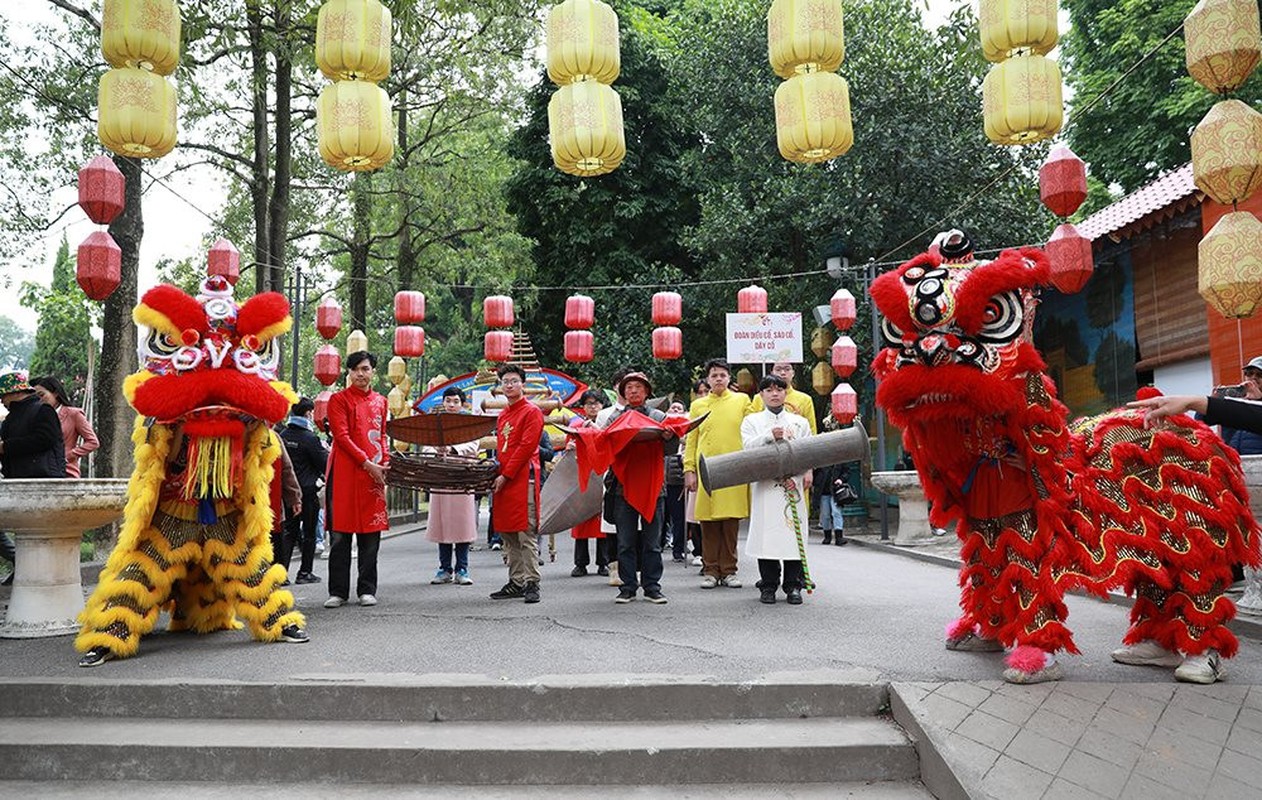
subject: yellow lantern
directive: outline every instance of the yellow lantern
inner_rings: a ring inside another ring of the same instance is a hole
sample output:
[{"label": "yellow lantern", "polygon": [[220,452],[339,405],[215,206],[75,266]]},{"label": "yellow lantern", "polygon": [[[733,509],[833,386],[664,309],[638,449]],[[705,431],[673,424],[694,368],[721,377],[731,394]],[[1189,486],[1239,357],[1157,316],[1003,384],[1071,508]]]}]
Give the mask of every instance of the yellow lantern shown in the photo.
[{"label": "yellow lantern", "polygon": [[368,340],[366,335],[361,329],[355,329],[347,336],[346,343],[346,355],[348,356],[356,352],[368,350]]},{"label": "yellow lantern", "polygon": [[829,160],[847,152],[854,142],[847,81],[833,72],[815,72],[794,76],[783,82],[777,89],[775,95],[775,112],[778,144],[781,155],[788,160],[803,163],[816,163]]},{"label": "yellow lantern", "polygon": [[363,81],[339,81],[325,87],[320,94],[317,106],[317,126],[319,149],[322,158],[331,166],[342,171],[369,171],[377,169],[391,160],[394,149],[394,129],[389,98],[384,90],[372,83]]},{"label": "yellow lantern", "polygon": [[548,113],[551,149],[555,167],[566,173],[579,176],[594,176],[611,172],[623,161],[626,151],[620,98],[614,89],[595,80],[561,86],[549,102]]},{"label": "yellow lantern", "polygon": [[1262,115],[1240,100],[1230,99],[1215,104],[1192,132],[1191,141],[1194,181],[1199,188],[1217,202],[1227,205],[1242,202],[1262,184]]},{"label": "yellow lantern", "polygon": [[1262,301],[1262,222],[1250,212],[1238,211],[1225,214],[1204,237],[1198,246],[1198,290],[1202,297],[1225,318],[1241,318],[1253,315]]},{"label": "yellow lantern", "polygon": [[178,65],[181,30],[181,18],[176,0],[105,0],[102,10],[101,27],[101,47],[103,55],[111,66],[141,68],[162,75],[170,75]]},{"label": "yellow lantern", "polygon": [[1061,76],[1056,61],[1037,55],[1013,57],[994,65],[983,81],[983,113],[986,136],[995,144],[1016,145],[1026,144],[1050,137],[1059,131],[1063,122]]},{"label": "yellow lantern", "polygon": [[814,366],[811,371],[812,387],[818,396],[822,397],[830,395],[836,383],[836,375],[830,363],[826,361],[821,361]]},{"label": "yellow lantern", "polygon": [[991,62],[1000,62],[1012,56],[1030,54],[1045,55],[1055,47],[1058,37],[1058,12],[1056,0],[979,0],[979,26],[984,57]]},{"label": "yellow lantern", "polygon": [[1184,19],[1187,68],[1192,77],[1212,92],[1220,94],[1232,91],[1243,84],[1257,64],[1262,53],[1258,0],[1201,0]]},{"label": "yellow lantern", "polygon": [[177,137],[177,96],[175,88],[167,79],[156,73],[136,68],[125,67],[108,70],[101,78],[98,89],[98,137],[104,146],[119,155],[143,158],[160,158],[175,148]]},{"label": "yellow lantern", "polygon": [[559,86],[591,80],[609,84],[616,80],[620,71],[620,45],[617,15],[610,6],[599,0],[566,0],[549,11],[546,35],[547,69],[550,79]]},{"label": "yellow lantern", "polygon": [[756,388],[757,383],[751,370],[745,367],[741,367],[736,373],[734,382],[739,390],[751,395]]},{"label": "yellow lantern", "polygon": [[402,381],[407,377],[407,365],[405,360],[400,356],[393,356],[388,364],[388,377],[391,383],[395,386],[399,386]]},{"label": "yellow lantern", "polygon": [[[834,339],[834,337],[830,330],[822,326],[818,326],[812,330],[810,349],[818,358],[825,358],[829,356]],[[829,385],[828,391],[831,391],[833,385]]]},{"label": "yellow lantern", "polygon": [[392,13],[377,0],[329,0],[321,6],[318,14],[315,47],[315,61],[322,73],[331,80],[358,80],[376,82],[384,79],[391,70]]},{"label": "yellow lantern", "polygon": [[767,14],[769,63],[779,77],[786,79],[798,74],[820,71],[833,72],[839,68],[845,57],[842,0],[774,0]]}]

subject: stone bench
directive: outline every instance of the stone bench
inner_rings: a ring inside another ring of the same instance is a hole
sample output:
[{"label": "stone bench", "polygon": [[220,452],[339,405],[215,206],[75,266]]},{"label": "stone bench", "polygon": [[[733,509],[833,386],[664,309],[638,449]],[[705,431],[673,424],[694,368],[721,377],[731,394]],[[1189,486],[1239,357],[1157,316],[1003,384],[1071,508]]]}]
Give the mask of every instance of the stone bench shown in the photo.
[{"label": "stone bench", "polygon": [[916,471],[912,470],[876,471],[871,474],[871,484],[885,493],[898,497],[899,513],[899,524],[893,545],[910,547],[924,545],[938,539],[933,534],[929,519],[928,502]]},{"label": "stone bench", "polygon": [[33,638],[72,634],[78,631],[77,617],[85,605],[79,561],[82,535],[84,531],[109,523],[121,516],[127,499],[127,479],[0,479],[0,528],[15,538],[17,564],[5,621],[0,627],[0,638]]}]

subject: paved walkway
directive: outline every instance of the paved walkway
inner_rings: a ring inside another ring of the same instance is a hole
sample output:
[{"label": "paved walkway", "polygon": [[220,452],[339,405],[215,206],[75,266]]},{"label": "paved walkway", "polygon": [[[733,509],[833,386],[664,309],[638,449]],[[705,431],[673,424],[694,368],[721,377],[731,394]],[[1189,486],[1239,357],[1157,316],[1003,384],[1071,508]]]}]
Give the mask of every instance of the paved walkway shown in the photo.
[{"label": "paved walkway", "polygon": [[[313,638],[308,645],[259,645],[238,631],[205,636],[158,633],[144,639],[139,656],[91,670],[78,669],[69,638],[0,641],[0,680],[30,676],[92,682],[187,679],[293,682],[314,678],[352,680],[367,676],[458,674],[517,680],[552,675],[605,675],[612,679],[692,676],[730,681],[776,680],[777,676],[855,670],[892,684],[895,713],[921,742],[924,783],[942,797],[1144,797],[1262,798],[1262,687],[1262,645],[1244,637],[1239,657],[1229,664],[1229,682],[1205,688],[1175,684],[1169,670],[1117,666],[1108,657],[1126,628],[1126,608],[1085,598],[1069,597],[1070,624],[1083,655],[1065,657],[1068,679],[1058,684],[1018,688],[1001,683],[1002,655],[947,652],[942,646],[943,625],[954,616],[957,594],[955,570],[872,547],[810,545],[810,569],[820,587],[800,606],[759,604],[754,561],[741,558],[745,588],[701,590],[696,568],[667,562],[663,585],[670,604],[613,604],[616,589],[595,575],[572,579],[572,541],[558,536],[556,561],[543,565],[543,602],[534,606],[486,598],[507,579],[499,553],[480,549],[470,555],[474,586],[429,585],[438,561],[435,547],[414,528],[399,530],[382,545],[379,606],[324,609],[325,584],[293,587]],[[328,561],[320,561],[315,572],[324,577]],[[950,543],[934,544],[949,555]]]}]

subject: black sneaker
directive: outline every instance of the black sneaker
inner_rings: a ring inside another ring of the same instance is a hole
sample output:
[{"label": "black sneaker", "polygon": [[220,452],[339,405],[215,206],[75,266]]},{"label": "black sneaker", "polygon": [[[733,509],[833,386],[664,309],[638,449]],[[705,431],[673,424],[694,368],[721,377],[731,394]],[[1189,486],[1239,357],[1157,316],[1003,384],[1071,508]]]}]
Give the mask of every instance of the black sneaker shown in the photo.
[{"label": "black sneaker", "polygon": [[848,540],[843,536],[841,534],[837,534],[832,545],[837,546],[844,546],[848,544]]},{"label": "black sneaker", "polygon": [[766,604],[774,604],[777,602],[776,593],[776,588],[772,587],[770,588],[762,588],[760,591],[760,602]]},{"label": "black sneaker", "polygon": [[797,588],[793,588],[786,591],[788,604],[799,605],[803,603],[801,590]]},{"label": "black sneaker", "polygon": [[525,585],[523,593],[523,598],[525,603],[536,603],[540,602],[540,593],[538,584],[534,582],[530,582]]},{"label": "black sneaker", "polygon": [[309,635],[305,630],[294,624],[282,627],[281,632],[281,641],[289,643],[306,643],[310,641]]},{"label": "black sneaker", "polygon": [[[524,597],[525,593],[525,589],[509,581],[501,589],[491,593],[489,597],[496,600],[509,599],[516,599]],[[537,589],[536,591],[536,603],[537,601]]]},{"label": "black sneaker", "polygon": [[644,594],[645,600],[654,604],[665,604],[669,601],[667,599],[660,590],[646,590]]},{"label": "black sneaker", "polygon": [[580,577],[588,575],[588,571],[586,566],[575,566],[569,575],[572,577]]},{"label": "black sneaker", "polygon": [[300,572],[296,577],[294,583],[297,584],[316,584],[321,583],[321,578],[311,573],[306,573]]},{"label": "black sneaker", "polygon": [[597,575],[603,577],[608,577],[610,573],[606,565],[600,565],[597,570]]},{"label": "black sneaker", "polygon": [[288,578],[277,585],[280,587],[286,587],[291,585],[291,582]]},{"label": "black sneaker", "polygon": [[627,604],[632,602],[636,599],[636,594],[634,590],[620,590],[614,602],[618,604]]},{"label": "black sneaker", "polygon": [[107,646],[96,646],[87,651],[78,661],[78,667],[93,667],[98,666],[114,658],[112,651]]}]

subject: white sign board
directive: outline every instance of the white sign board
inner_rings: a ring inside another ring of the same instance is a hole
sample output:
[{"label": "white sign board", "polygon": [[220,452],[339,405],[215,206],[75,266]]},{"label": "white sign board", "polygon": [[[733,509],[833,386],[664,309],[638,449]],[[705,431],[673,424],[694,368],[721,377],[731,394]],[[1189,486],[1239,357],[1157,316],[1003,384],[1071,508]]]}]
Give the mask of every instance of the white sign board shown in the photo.
[{"label": "white sign board", "polygon": [[770,363],[781,361],[799,363],[803,361],[802,332],[802,316],[800,312],[784,313],[727,313],[726,320],[727,359],[731,364]]}]

